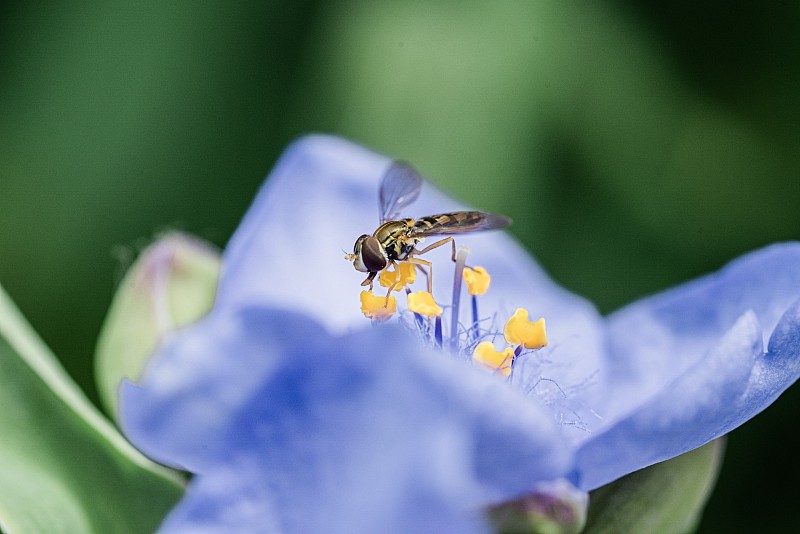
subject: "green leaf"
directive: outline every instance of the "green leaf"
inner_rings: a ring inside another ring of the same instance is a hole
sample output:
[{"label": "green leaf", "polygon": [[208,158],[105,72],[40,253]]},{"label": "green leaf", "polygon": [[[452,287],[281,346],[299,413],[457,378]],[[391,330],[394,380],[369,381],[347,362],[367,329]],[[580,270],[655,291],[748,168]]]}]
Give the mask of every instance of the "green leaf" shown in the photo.
[{"label": "green leaf", "polygon": [[117,418],[117,391],[122,378],[137,380],[154,350],[165,334],[194,321],[209,311],[213,303],[220,269],[220,253],[210,245],[193,237],[172,232],[161,238],[142,253],[123,279],[112,303],[99,337],[95,358],[96,376],[99,394],[108,412]]},{"label": "green leaf", "polygon": [[700,518],[701,512],[714,486],[723,455],[724,441],[720,439],[672,459],[635,472],[591,493],[588,522],[584,533],[591,534],[629,532],[655,532],[667,534],[692,532]]},{"label": "green leaf", "polygon": [[131,446],[86,398],[66,374],[48,349],[32,330],[0,286],[0,443],[0,527],[5,534],[28,533],[124,533],[139,534],[153,531],[182,494],[182,482],[174,473],[149,461]]}]

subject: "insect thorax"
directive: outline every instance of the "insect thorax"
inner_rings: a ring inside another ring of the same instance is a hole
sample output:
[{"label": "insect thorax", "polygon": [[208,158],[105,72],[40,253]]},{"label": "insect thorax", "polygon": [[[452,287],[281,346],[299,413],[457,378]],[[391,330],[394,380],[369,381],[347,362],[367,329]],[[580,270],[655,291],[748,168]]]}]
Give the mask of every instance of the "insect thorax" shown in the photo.
[{"label": "insect thorax", "polygon": [[393,261],[402,261],[406,259],[413,249],[415,244],[420,239],[409,236],[409,231],[414,227],[414,219],[407,218],[395,221],[389,221],[381,225],[373,234],[379,241],[386,252],[388,258]]}]

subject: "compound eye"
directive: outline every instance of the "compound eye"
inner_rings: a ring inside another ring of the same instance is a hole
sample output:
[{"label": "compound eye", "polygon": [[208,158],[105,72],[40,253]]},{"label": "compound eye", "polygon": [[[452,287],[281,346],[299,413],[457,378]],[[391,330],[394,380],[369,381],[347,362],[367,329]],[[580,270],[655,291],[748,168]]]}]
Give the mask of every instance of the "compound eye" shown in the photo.
[{"label": "compound eye", "polygon": [[363,244],[366,239],[371,236],[364,234],[359,237],[356,241],[354,245],[354,252],[352,256],[353,260],[353,264],[355,269],[361,272],[370,272],[368,268],[365,266],[364,261],[362,255]]},{"label": "compound eye", "polygon": [[360,248],[360,257],[364,265],[368,270],[370,272],[378,272],[384,269],[388,264],[387,258],[377,238],[373,236],[368,236],[363,241]]},{"label": "compound eye", "polygon": [[359,236],[355,242],[354,247],[354,254],[359,255],[364,241],[364,240],[371,236],[367,235],[369,234],[361,234],[363,235]]}]

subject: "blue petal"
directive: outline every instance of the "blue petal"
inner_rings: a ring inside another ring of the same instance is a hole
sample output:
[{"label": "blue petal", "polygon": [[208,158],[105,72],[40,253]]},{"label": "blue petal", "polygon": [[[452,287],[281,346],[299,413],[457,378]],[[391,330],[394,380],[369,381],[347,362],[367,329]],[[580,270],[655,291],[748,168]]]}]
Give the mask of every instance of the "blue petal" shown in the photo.
[{"label": "blue petal", "polygon": [[740,401],[746,388],[754,363],[763,351],[759,325],[751,312],[743,316],[717,346],[707,354],[702,362],[686,371],[646,403],[609,429],[588,441],[577,451],[577,466],[581,475],[579,487],[588,490],[601,486],[623,475],[695,448],[730,430],[732,422],[738,419],[742,407]]},{"label": "blue petal", "polygon": [[[429,495],[419,494],[420,503],[400,503],[390,509],[380,508],[376,498],[366,510],[363,506],[352,506],[362,495],[354,494],[351,501],[347,498],[348,486],[342,486],[337,503],[324,502],[319,499],[328,495],[310,496],[299,493],[295,495],[299,509],[290,511],[294,517],[287,518],[287,510],[273,509],[271,488],[265,488],[262,474],[257,471],[260,466],[243,464],[231,466],[220,466],[208,474],[195,478],[190,485],[187,497],[167,518],[159,530],[159,534],[198,533],[250,534],[254,532],[318,532],[333,533],[372,532],[402,533],[415,532],[440,532],[479,533],[488,531],[482,519],[467,513],[455,513],[455,509],[435,499],[425,500]],[[356,507],[361,515],[355,516],[352,511]],[[432,513],[436,506],[441,506],[439,513]],[[334,509],[333,504],[342,506]]]},{"label": "blue petal", "polygon": [[[248,529],[249,514],[232,513],[228,506],[255,506],[263,521],[287,531],[364,531],[407,532],[452,524],[482,528],[478,507],[527,492],[538,481],[564,476],[571,468],[571,455],[550,415],[498,380],[437,352],[426,351],[400,328],[374,328],[341,337],[327,336],[315,322],[284,311],[248,308],[232,316],[212,315],[205,323],[175,337],[148,370],[141,388],[127,384],[122,393],[123,420],[129,437],[146,452],[167,463],[183,466],[201,475],[175,516],[236,531]],[[219,483],[239,493],[211,506],[208,499],[219,492]]]},{"label": "blue petal", "polygon": [[[800,275],[796,270],[800,254],[800,245],[787,244],[770,247],[739,259],[718,273],[663,294],[634,304],[612,316],[610,322],[615,382],[609,391],[604,409],[608,420],[607,430],[596,433],[577,453],[578,470],[582,473],[581,488],[592,489],[637,469],[688,451],[732,430],[764,409],[800,376],[800,305],[796,300],[800,291]],[[764,337],[772,332],[768,352],[764,355]]]},{"label": "blue petal", "polygon": [[390,164],[389,159],[341,139],[314,134],[298,140],[284,152],[225,251],[223,272],[217,306],[221,308],[234,308],[248,305],[273,306],[303,313],[322,323],[330,332],[343,332],[350,328],[367,328],[369,324],[360,312],[358,297],[363,274],[354,270],[352,264],[343,259],[344,252],[351,252],[357,236],[375,229],[378,217],[377,192],[378,179]]},{"label": "blue petal", "polygon": [[800,244],[789,243],[772,246],[739,258],[720,271],[658,295],[633,303],[608,318],[610,357],[607,366],[611,382],[606,404],[601,408],[606,418],[612,420],[634,407],[662,389],[678,376],[701,361],[705,355],[745,312],[752,310],[763,328],[762,335],[765,344],[781,316],[800,296]]}]

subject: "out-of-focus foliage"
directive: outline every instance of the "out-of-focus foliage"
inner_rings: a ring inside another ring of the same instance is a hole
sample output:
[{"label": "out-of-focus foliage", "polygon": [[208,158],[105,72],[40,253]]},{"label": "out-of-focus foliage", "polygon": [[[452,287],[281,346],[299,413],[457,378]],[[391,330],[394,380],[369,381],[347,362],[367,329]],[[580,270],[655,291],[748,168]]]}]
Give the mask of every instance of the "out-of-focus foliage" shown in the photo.
[{"label": "out-of-focus foliage", "polygon": [[[514,217],[514,231],[558,280],[609,310],[633,298],[717,267],[737,254],[770,242],[798,237],[800,225],[800,98],[800,7],[791,2],[735,7],[723,2],[650,4],[621,1],[589,5],[554,2],[306,2],[122,3],[2,3],[0,13],[0,280],[72,374],[94,397],[91,358],[102,319],[125,266],[156,230],[179,227],[223,245],[283,145],[305,131],[329,131],[409,160],[434,181],[470,203]],[[767,413],[732,435],[718,487],[700,530],[745,529],[788,530],[793,523],[791,503],[797,499],[796,437],[787,421],[800,401],[800,393],[791,391]]]},{"label": "out-of-focus foliage", "polygon": [[122,437],[76,387],[0,287],[0,429],[0,531],[10,533],[34,532],[88,534],[99,532],[134,533],[154,531],[165,514],[179,499],[183,491],[182,481],[176,474],[148,460]]}]

